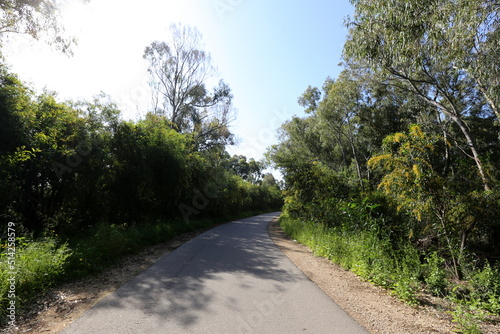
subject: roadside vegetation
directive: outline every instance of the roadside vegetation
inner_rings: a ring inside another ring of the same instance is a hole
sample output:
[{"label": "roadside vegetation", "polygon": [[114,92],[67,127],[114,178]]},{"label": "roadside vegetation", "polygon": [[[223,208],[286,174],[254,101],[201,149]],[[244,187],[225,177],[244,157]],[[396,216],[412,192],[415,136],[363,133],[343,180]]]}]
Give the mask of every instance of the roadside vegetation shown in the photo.
[{"label": "roadside vegetation", "polygon": [[[279,210],[283,203],[280,186],[263,163],[243,156],[230,156],[225,149],[234,143],[234,135],[229,129],[233,113],[231,88],[221,80],[212,88],[207,84],[217,76],[208,54],[198,48],[202,37],[194,28],[173,24],[169,41],[157,41],[145,47],[144,58],[149,64],[153,103],[150,110],[142,111],[144,116],[135,121],[124,120],[117,105],[103,93],[88,101],[61,101],[55,92],[36,92],[11,71],[3,60],[0,65],[0,219],[4,222],[0,230],[0,323],[9,322],[9,306],[14,304],[17,317],[40,293],[62,282],[98,273],[126,255],[137,253],[145,247],[165,242],[184,232],[207,227],[248,215]],[[43,11],[49,1],[34,1],[12,9],[12,29],[22,33],[25,26],[34,26],[40,15],[52,15]]]},{"label": "roadside vegetation", "polygon": [[[227,153],[226,148],[235,142],[229,126],[233,116],[231,87],[222,80],[210,87],[217,76],[208,54],[199,48],[201,37],[195,28],[172,25],[170,39],[145,45],[144,58],[149,67],[153,104],[137,122],[124,120],[117,105],[102,93],[90,101],[60,101],[55,92],[37,93],[12,72],[2,59],[0,68],[0,218],[4,223],[0,236],[0,319],[7,321],[7,308],[14,299],[18,312],[41,292],[68,279],[98,273],[119,257],[165,241],[184,231],[214,224],[250,212],[274,211],[283,206],[282,188],[285,194],[281,225],[290,236],[365,279],[386,288],[411,305],[419,305],[421,291],[447,299],[456,307],[451,311],[458,333],[481,333],[481,322],[500,315],[500,139],[500,5],[494,0],[371,1],[351,0],[356,13],[346,21],[349,31],[342,62],[343,70],[336,79],[327,78],[322,88],[308,87],[298,100],[306,115],[288,120],[280,129],[280,143],[268,149],[267,160],[282,172],[286,186],[280,185],[271,174],[263,173],[267,164]],[[0,46],[7,32],[27,33],[35,38],[43,38],[68,55],[76,39],[65,35],[57,20],[57,7],[53,1],[38,0],[27,3],[4,1],[1,10]],[[12,273],[15,269],[15,296],[10,298]],[[15,253],[11,244],[15,233]]]},{"label": "roadside vegetation", "polygon": [[457,331],[464,333],[480,333],[482,322],[500,314],[500,218],[499,174],[500,168],[499,116],[500,88],[499,38],[500,6],[494,1],[353,1],[355,15],[347,20],[349,34],[344,48],[343,71],[336,79],[327,78],[322,88],[308,87],[298,101],[306,113],[305,117],[295,117],[281,126],[280,144],[269,148],[268,157],[282,172],[286,183],[284,212],[281,223],[286,232],[295,239],[309,246],[319,255],[324,256],[378,285],[388,288],[397,296],[412,305],[419,304],[419,294],[424,291],[447,299],[455,306],[452,312]]}]

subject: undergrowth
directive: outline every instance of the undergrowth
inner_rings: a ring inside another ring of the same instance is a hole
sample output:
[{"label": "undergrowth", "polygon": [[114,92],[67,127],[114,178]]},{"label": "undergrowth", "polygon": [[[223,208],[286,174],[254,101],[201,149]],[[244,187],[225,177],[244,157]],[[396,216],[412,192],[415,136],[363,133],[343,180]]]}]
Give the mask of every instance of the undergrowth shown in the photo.
[{"label": "undergrowth", "polygon": [[[10,278],[15,276],[15,299],[16,316],[20,315],[27,306],[48,289],[70,280],[96,274],[109,267],[125,256],[138,253],[145,248],[169,241],[179,234],[199,229],[208,228],[230,220],[226,217],[225,219],[211,219],[193,220],[188,224],[177,222],[159,222],[137,226],[101,224],[91,229],[84,234],[64,240],[54,235],[34,240],[24,237],[16,238],[15,265],[17,269],[14,276],[9,268],[8,257],[8,249],[6,240],[2,240],[2,250],[0,257],[0,325],[7,325],[7,309],[11,300],[8,293],[12,290]],[[231,219],[248,217],[262,213],[261,211],[243,212]]]},{"label": "undergrowth", "polygon": [[35,241],[30,241],[24,238],[18,238],[15,249],[15,256],[13,261],[8,255],[7,244],[2,241],[3,251],[0,255],[0,314],[2,321],[7,321],[7,307],[12,308],[13,312],[9,314],[18,315],[20,310],[30,303],[33,297],[55,284],[65,275],[69,257],[73,254],[66,244],[61,244],[54,239],[46,238]]},{"label": "undergrowth", "polygon": [[488,264],[470,271],[466,281],[458,284],[451,281],[445,267],[445,261],[436,251],[425,255],[409,243],[392,241],[385,235],[376,230],[348,230],[342,227],[327,227],[322,224],[292,218],[285,213],[280,218],[281,227],[290,237],[307,246],[318,256],[326,257],[343,268],[352,271],[362,278],[377,285],[385,287],[401,300],[411,305],[419,305],[419,292],[425,291],[437,296],[445,298],[453,305],[451,313],[452,319],[456,326],[456,331],[462,333],[480,333],[480,324],[488,314],[500,315],[500,271]]}]

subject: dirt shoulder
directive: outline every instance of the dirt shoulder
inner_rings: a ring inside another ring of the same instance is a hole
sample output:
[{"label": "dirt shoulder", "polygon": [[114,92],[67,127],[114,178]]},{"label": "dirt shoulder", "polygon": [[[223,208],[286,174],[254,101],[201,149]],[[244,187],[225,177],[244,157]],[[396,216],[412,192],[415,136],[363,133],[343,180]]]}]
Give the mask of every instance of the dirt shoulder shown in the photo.
[{"label": "dirt shoulder", "polygon": [[[345,270],[323,258],[316,257],[308,248],[289,239],[281,229],[276,218],[269,226],[269,233],[273,241],[290,260],[341,307],[368,330],[372,333],[397,334],[417,333],[454,333],[450,315],[446,311],[449,306],[441,300],[427,296],[422,297],[425,305],[416,308],[408,306],[392,296],[385,290],[363,281],[353,273]],[[41,298],[18,321],[18,328],[10,332],[4,330],[0,333],[58,333],[99,301],[148,267],[161,257],[177,248],[184,243],[207,230],[203,229],[181,235],[166,243],[148,248],[139,254],[128,257],[95,277],[85,278],[54,289]],[[500,324],[495,325],[491,324],[483,328],[483,333],[489,334],[500,333]]]},{"label": "dirt shoulder", "polygon": [[114,266],[93,277],[89,277],[63,285],[50,291],[42,297],[24,314],[20,315],[17,323],[18,327],[14,330],[2,329],[0,333],[57,333],[63,330],[76,319],[92,307],[103,298],[114,291],[154,263],[161,257],[167,254],[208,229],[200,229],[193,232],[184,233],[165,243],[148,248],[138,254],[124,258]]},{"label": "dirt shoulder", "polygon": [[[395,334],[446,333],[454,333],[454,328],[449,311],[450,305],[445,300],[426,295],[419,296],[423,306],[412,307],[400,301],[391,295],[384,289],[362,280],[356,274],[345,270],[324,258],[316,257],[309,248],[290,239],[280,227],[277,218],[269,226],[269,233],[273,241],[290,260],[335,302],[371,333]],[[482,329],[485,334],[490,334],[500,333],[500,325],[486,324]]]}]

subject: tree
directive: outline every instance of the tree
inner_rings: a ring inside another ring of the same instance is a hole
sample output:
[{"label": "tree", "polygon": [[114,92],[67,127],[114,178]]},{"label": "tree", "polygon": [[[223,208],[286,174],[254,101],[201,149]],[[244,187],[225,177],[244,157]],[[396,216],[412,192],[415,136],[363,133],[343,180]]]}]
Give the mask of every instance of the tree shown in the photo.
[{"label": "tree", "polygon": [[170,28],[172,35],[170,43],[157,41],[145,48],[144,57],[149,63],[148,71],[151,76],[151,85],[153,92],[153,113],[167,117],[171,124],[172,128],[182,133],[194,133],[196,142],[201,146],[206,146],[210,147],[219,143],[227,143],[232,142],[232,136],[228,129],[228,125],[231,120],[231,106],[232,96],[229,86],[221,80],[211,94],[206,86],[206,82],[214,76],[215,71],[208,53],[200,49],[201,35],[195,28],[173,24]]},{"label": "tree", "polygon": [[318,108],[318,104],[321,98],[321,92],[317,87],[313,87],[309,86],[308,87],[304,93],[299,97],[298,101],[299,105],[305,108],[305,113],[310,113],[314,112]]},{"label": "tree", "polygon": [[[47,92],[37,97],[12,74],[2,73],[0,92],[1,106],[0,117],[9,121],[0,125],[2,133],[7,133],[10,138],[0,151],[0,171],[2,178],[2,188],[4,195],[0,208],[0,213],[10,219],[19,219],[27,230],[39,235],[47,226],[54,226],[54,221],[68,213],[63,203],[70,200],[68,184],[77,176],[70,172],[82,160],[77,154],[85,135],[84,124],[77,111],[72,109],[67,104],[58,103],[52,93]],[[9,131],[8,127],[13,125],[17,127],[16,131]]]},{"label": "tree", "polygon": [[0,38],[3,37],[8,33],[17,33],[26,34],[37,40],[45,36],[48,42],[64,53],[71,54],[71,48],[76,42],[76,38],[65,36],[65,29],[59,22],[59,16],[60,4],[58,0],[26,0],[22,1],[10,0],[0,0],[0,9],[2,16],[0,19]]},{"label": "tree", "polygon": [[317,88],[308,87],[304,93],[299,99],[299,104],[306,108],[305,112],[309,114],[307,118],[302,119],[294,118],[287,127],[289,134],[300,139],[296,140],[316,159],[352,181],[363,189],[365,181],[371,179],[370,170],[366,168],[366,163],[373,153],[379,149],[383,139],[389,134],[403,129],[408,122],[415,118],[416,110],[408,111],[408,98],[387,86],[378,84],[371,77],[371,73],[354,68],[345,68],[335,80],[327,77],[321,91]]},{"label": "tree", "polygon": [[[321,103],[318,112],[318,117],[325,122],[322,131],[338,135],[337,140],[342,147],[344,158],[346,155],[346,150],[350,151],[349,155],[354,163],[358,180],[362,188],[363,175],[362,174],[362,155],[360,151],[360,146],[361,139],[358,135],[360,121],[359,117],[360,111],[364,105],[362,100],[362,90],[359,83],[353,80],[347,71],[343,71],[337,80],[329,85],[329,89],[325,98]],[[328,136],[323,135],[322,138],[328,138]]]},{"label": "tree", "polygon": [[222,163],[222,164],[225,169],[230,171],[244,180],[254,183],[261,181],[262,171],[265,168],[261,162],[256,161],[251,157],[248,161],[246,156],[240,155],[233,155],[231,158],[227,152]]},{"label": "tree", "polygon": [[186,154],[190,139],[170,128],[164,118],[150,114],[145,118],[136,124],[129,122],[121,122],[118,127],[110,143],[113,160],[110,167],[113,177],[109,184],[109,192],[114,195],[109,199],[112,213],[110,220],[119,223],[125,221],[133,222],[137,224],[150,219],[171,217],[177,210],[178,203],[186,199],[182,196],[188,183],[188,176],[195,171],[188,172],[188,166],[195,164],[196,156]]},{"label": "tree", "polygon": [[410,125],[408,133],[396,133],[387,137],[384,141],[382,154],[373,157],[367,162],[371,169],[380,168],[386,172],[379,185],[387,195],[393,197],[398,206],[398,210],[404,210],[422,224],[418,229],[411,227],[408,232],[422,238],[435,233],[438,237],[444,239],[453,263],[453,271],[457,278],[461,277],[461,264],[466,246],[470,235],[480,221],[484,221],[487,215],[492,214],[490,207],[494,207],[495,200],[491,193],[482,194],[475,191],[462,189],[446,175],[441,154],[437,148],[441,145],[449,145],[437,136],[424,133],[419,125]]},{"label": "tree", "polygon": [[344,50],[345,59],[360,61],[368,61],[371,66],[380,76],[380,80],[412,93],[434,107],[434,112],[450,119],[458,126],[466,143],[464,151],[474,160],[484,189],[490,189],[490,180],[484,166],[484,158],[478,149],[475,136],[471,130],[466,118],[477,103],[482,104],[482,109],[496,114],[498,119],[498,60],[490,58],[498,49],[498,2],[489,0],[475,1],[458,0],[400,1],[385,0],[379,1],[352,0],[357,10],[354,19],[349,22],[350,35]]}]

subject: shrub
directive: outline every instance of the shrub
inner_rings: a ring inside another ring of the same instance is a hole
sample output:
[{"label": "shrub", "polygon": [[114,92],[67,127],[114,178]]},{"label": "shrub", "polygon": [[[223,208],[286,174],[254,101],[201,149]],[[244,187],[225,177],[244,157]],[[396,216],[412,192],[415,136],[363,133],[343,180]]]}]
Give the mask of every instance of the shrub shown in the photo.
[{"label": "shrub", "polygon": [[472,273],[470,280],[471,290],[471,294],[470,298],[480,307],[496,314],[500,314],[500,272],[497,268],[493,268],[487,263],[483,268]]},{"label": "shrub", "polygon": [[443,295],[447,286],[446,273],[444,267],[444,259],[439,256],[437,252],[433,252],[426,258],[427,262],[423,267],[423,271],[424,279],[428,289],[432,294],[436,296]]}]

